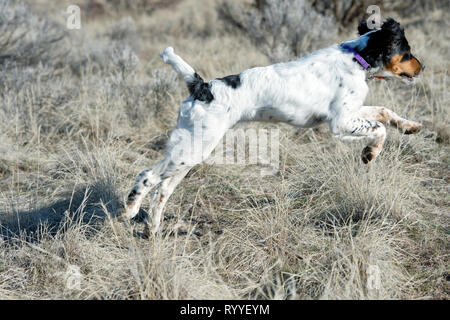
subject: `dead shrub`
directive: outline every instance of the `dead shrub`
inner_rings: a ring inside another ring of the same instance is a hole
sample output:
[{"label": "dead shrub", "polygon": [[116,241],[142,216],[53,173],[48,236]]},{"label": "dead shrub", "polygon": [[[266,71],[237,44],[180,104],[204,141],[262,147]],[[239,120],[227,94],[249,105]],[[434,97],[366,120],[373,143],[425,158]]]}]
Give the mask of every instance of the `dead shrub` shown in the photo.
[{"label": "dead shrub", "polygon": [[66,53],[60,43],[65,36],[64,28],[49,19],[40,17],[33,13],[28,6],[21,2],[6,0],[0,0],[0,64],[5,65],[34,65],[40,62],[44,64],[50,64],[55,65],[62,62]]},{"label": "dead shrub", "polygon": [[271,0],[259,0],[254,2],[252,6],[244,6],[235,2],[223,1],[218,7],[219,17],[229,25],[237,28],[248,36],[271,60],[276,61],[288,59],[324,46],[333,42],[337,35],[337,30],[334,19],[331,17],[323,15],[314,10],[307,0],[283,0],[279,1]]}]

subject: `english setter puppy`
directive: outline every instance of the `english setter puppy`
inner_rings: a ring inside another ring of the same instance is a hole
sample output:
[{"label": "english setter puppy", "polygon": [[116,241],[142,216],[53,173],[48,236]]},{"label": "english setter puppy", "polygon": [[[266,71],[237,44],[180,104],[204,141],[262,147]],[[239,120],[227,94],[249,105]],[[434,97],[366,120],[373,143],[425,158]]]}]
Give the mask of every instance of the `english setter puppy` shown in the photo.
[{"label": "english setter puppy", "polygon": [[[310,55],[293,61],[249,69],[238,74],[212,80],[208,84],[169,46],[161,55],[162,59],[184,78],[191,96],[182,103],[179,110],[177,124],[170,136],[164,159],[139,174],[128,197],[123,217],[130,219],[136,215],[146,194],[155,186],[150,217],[145,230],[147,234],[158,231],[165,204],[176,187],[192,167],[206,159],[221,140],[227,130],[242,121],[281,121],[300,127],[311,127],[326,122],[335,136],[345,140],[367,138],[368,144],[362,151],[362,161],[367,164],[380,154],[386,135],[386,126],[394,126],[407,135],[421,130],[421,124],[403,118],[385,107],[363,106],[368,90],[366,82],[369,78],[394,77],[410,83],[425,68],[412,54],[403,29],[395,20],[389,19],[382,24],[381,29],[370,30],[364,20],[358,25],[359,37],[315,52]],[[196,134],[196,127],[201,126],[201,134]]]}]

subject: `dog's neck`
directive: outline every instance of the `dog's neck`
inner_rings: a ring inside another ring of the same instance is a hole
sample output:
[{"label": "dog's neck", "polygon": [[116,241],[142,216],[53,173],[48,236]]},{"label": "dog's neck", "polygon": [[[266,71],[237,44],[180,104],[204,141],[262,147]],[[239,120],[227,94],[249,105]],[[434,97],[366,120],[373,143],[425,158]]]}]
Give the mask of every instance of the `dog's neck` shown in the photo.
[{"label": "dog's neck", "polygon": [[385,79],[384,77],[376,76],[376,74],[380,71],[380,67],[376,66],[373,66],[368,63],[367,59],[362,52],[367,45],[369,40],[370,34],[378,30],[374,30],[367,33],[357,38],[343,42],[340,47],[342,51],[353,54],[353,59],[355,64],[358,64],[358,67],[363,69],[366,73],[366,79],[368,80],[376,78],[379,79]]},{"label": "dog's neck", "polygon": [[368,71],[371,67],[369,63],[353,48],[350,46],[344,43],[340,45],[341,49],[345,50],[353,54],[354,58],[362,67],[364,69]]}]

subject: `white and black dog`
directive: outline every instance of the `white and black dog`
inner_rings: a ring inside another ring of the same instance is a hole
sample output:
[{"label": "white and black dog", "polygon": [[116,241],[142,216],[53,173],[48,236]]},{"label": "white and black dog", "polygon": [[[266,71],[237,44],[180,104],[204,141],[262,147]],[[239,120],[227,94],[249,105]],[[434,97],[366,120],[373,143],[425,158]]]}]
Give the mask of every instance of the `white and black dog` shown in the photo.
[{"label": "white and black dog", "polygon": [[[168,46],[161,55],[162,59],[184,78],[191,96],[181,104],[176,127],[171,134],[164,159],[139,174],[128,197],[123,217],[130,219],[136,215],[146,194],[156,186],[153,196],[151,219],[147,224],[146,232],[156,232],[159,227],[164,206],[176,187],[192,167],[206,159],[221,140],[227,130],[240,121],[281,121],[300,127],[311,127],[324,122],[328,123],[332,133],[343,140],[367,138],[369,144],[362,150],[362,162],[369,163],[380,153],[386,136],[386,125],[393,125],[406,134],[420,132],[421,124],[404,119],[385,107],[363,106],[368,90],[366,80],[373,77],[395,77],[410,83],[425,67],[412,55],[402,27],[394,19],[387,19],[379,29],[370,30],[364,20],[357,26],[361,37],[314,52],[310,55],[294,61],[249,69],[238,74],[206,82]],[[202,134],[196,136],[194,128],[200,122]]]}]

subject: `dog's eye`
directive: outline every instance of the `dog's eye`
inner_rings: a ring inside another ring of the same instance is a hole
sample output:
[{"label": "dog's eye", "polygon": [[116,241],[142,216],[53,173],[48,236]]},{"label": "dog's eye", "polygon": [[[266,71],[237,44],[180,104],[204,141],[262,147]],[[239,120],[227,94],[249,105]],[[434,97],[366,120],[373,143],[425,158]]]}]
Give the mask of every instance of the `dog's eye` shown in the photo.
[{"label": "dog's eye", "polygon": [[410,60],[411,58],[411,53],[409,52],[405,54],[404,54],[401,60],[401,62]]}]

